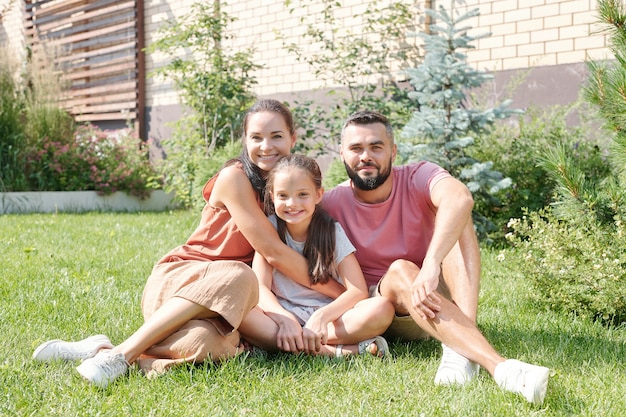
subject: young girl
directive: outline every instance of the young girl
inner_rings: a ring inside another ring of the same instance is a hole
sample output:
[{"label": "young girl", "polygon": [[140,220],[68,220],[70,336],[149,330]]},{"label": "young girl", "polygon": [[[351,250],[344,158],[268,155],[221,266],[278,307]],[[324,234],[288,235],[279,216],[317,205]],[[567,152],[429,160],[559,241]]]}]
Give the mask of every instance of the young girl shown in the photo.
[{"label": "young girl", "polygon": [[[258,303],[258,282],[250,266],[255,250],[273,266],[304,285],[310,285],[307,264],[304,258],[281,241],[262,209],[266,176],[281,156],[289,154],[296,141],[295,130],[291,113],[283,104],[275,100],[261,100],[248,110],[243,121],[243,147],[241,157],[229,162],[205,186],[203,193],[206,202],[199,225],[185,244],[170,251],[156,264],[145,286],[142,299],[142,306],[145,322],[135,333],[115,347],[105,335],[93,336],[78,342],[51,340],[40,345],[33,354],[35,361],[84,359],[77,370],[88,381],[102,388],[128,371],[129,365],[139,359],[139,365],[149,376],[178,363],[226,359],[241,352],[240,337],[237,329],[246,314]],[[317,289],[335,298],[343,289],[335,280],[326,285],[315,285]]]},{"label": "young girl", "polygon": [[388,348],[385,339],[378,335],[383,333],[393,319],[393,309],[391,303],[381,297],[368,299],[367,287],[359,265],[354,254],[354,248],[341,227],[319,206],[323,193],[321,172],[315,160],[301,155],[289,155],[280,159],[268,176],[266,195],[266,211],[271,214],[270,219],[284,242],[304,255],[308,262],[311,284],[322,283],[338,280],[347,290],[334,300],[293,281],[269,264],[263,254],[256,252],[253,263],[253,269],[260,282],[260,297],[258,307],[247,316],[240,327],[243,337],[263,349],[337,356],[367,352],[379,356],[386,355]]}]

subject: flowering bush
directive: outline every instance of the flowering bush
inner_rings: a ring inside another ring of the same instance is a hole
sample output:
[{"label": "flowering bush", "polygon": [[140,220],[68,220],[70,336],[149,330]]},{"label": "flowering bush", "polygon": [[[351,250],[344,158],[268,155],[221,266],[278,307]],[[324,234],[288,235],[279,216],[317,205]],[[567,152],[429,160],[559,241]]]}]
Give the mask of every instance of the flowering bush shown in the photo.
[{"label": "flowering bush", "polygon": [[26,170],[31,189],[41,191],[73,191],[94,190],[104,194],[110,194],[117,191],[123,191],[140,198],[147,198],[151,190],[160,188],[161,181],[148,158],[148,143],[141,141],[128,129],[116,131],[103,131],[91,125],[81,125],[75,131],[73,138],[65,142],[43,138],[37,146],[31,146],[26,153]]},{"label": "flowering bush", "polygon": [[513,231],[507,234],[507,239],[513,243],[516,249],[508,255],[503,250],[497,260],[505,261],[533,283],[535,288],[534,297],[556,311],[571,313],[608,323],[618,324],[626,322],[626,230],[624,221],[617,215],[612,225],[601,226],[587,217],[582,216],[575,221],[566,222],[557,219],[550,208],[541,211],[529,213],[521,219],[511,219],[508,225]]}]

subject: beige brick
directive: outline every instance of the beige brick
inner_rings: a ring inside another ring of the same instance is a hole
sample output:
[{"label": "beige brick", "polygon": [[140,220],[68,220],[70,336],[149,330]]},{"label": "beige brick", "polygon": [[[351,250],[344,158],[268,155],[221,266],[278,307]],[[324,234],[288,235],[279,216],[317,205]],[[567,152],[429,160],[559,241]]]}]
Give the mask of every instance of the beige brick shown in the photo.
[{"label": "beige brick", "polygon": [[531,43],[542,42],[553,41],[558,40],[558,36],[559,34],[558,29],[545,29],[543,30],[531,32]]},{"label": "beige brick", "polygon": [[495,25],[491,27],[491,30],[494,36],[500,36],[514,34],[516,33],[516,24],[513,22],[509,22],[511,23],[507,23],[499,25]]},{"label": "beige brick", "polygon": [[522,9],[512,10],[504,13],[504,22],[514,22],[531,19],[531,10],[528,8],[524,8]]},{"label": "beige brick", "polygon": [[517,51],[519,56],[539,56],[545,53],[545,43],[530,43],[526,45],[518,45]]},{"label": "beige brick", "polygon": [[467,52],[467,59],[468,63],[474,63],[487,60],[490,59],[491,53],[490,55],[490,50],[486,49],[483,50],[475,49]]},{"label": "beige brick", "polygon": [[557,53],[557,64],[559,65],[564,64],[575,63],[584,61],[586,57],[586,53],[583,51],[571,51],[565,52]]},{"label": "beige brick", "polygon": [[539,31],[544,29],[543,23],[543,19],[531,19],[524,21],[520,21],[516,23],[516,32],[518,33]]},{"label": "beige brick", "polygon": [[587,12],[595,12],[595,4],[594,6],[595,1],[583,0],[575,0],[571,1],[563,1],[559,2],[560,10],[562,14],[570,13]]},{"label": "beige brick", "polygon": [[504,46],[504,37],[502,36],[492,36],[482,39],[481,38],[478,42],[477,48],[480,49],[490,49]]},{"label": "beige brick", "polygon": [[574,46],[573,40],[569,39],[564,40],[545,42],[545,48],[548,53],[552,53],[567,52],[573,51],[573,44]]},{"label": "beige brick", "polygon": [[590,36],[590,30],[589,25],[579,25],[575,26],[568,26],[559,28],[559,39],[584,39],[589,37],[594,38],[599,36]]},{"label": "beige brick", "polygon": [[533,7],[542,6],[549,2],[555,0],[521,0],[520,4],[526,7]]},{"label": "beige brick", "polygon": [[511,58],[506,58],[502,60],[502,68],[505,70],[513,69],[528,68],[529,64],[529,61],[528,57],[515,57]]},{"label": "beige brick", "polygon": [[572,25],[572,14],[563,14],[565,15],[553,16],[544,18],[544,28],[548,29],[549,28],[558,28],[567,27]]},{"label": "beige brick", "polygon": [[491,55],[492,59],[499,59],[516,57],[517,48],[513,46],[508,46],[510,47],[494,48],[491,51]]},{"label": "beige brick", "polygon": [[492,2],[492,12],[504,12],[518,9],[518,1],[516,0],[497,0]]},{"label": "beige brick", "polygon": [[533,19],[538,18],[552,16],[558,16],[560,12],[558,3],[554,4],[548,4],[548,5],[532,7],[531,10],[531,15]]},{"label": "beige brick", "polygon": [[575,25],[584,24],[597,23],[598,21],[597,13],[588,11],[586,12],[581,12],[573,13],[572,18],[573,16],[573,21],[571,22]]},{"label": "beige brick", "polygon": [[492,14],[488,14],[482,15],[482,13],[479,17],[479,22],[478,27],[480,27],[485,28],[489,26],[496,25],[504,23],[504,13],[494,13]]},{"label": "beige brick", "polygon": [[575,50],[600,49],[604,48],[607,46],[605,42],[607,40],[601,36],[590,36],[588,37],[574,39],[574,42]]},{"label": "beige brick", "polygon": [[556,65],[557,63],[557,57],[555,53],[549,53],[540,57],[540,60],[537,61],[536,66],[547,66]]},{"label": "beige brick", "polygon": [[592,49],[586,50],[586,57],[587,59],[596,60],[615,59],[613,55],[609,50],[605,48],[600,48],[602,49]]},{"label": "beige brick", "polygon": [[516,33],[518,34],[505,35],[504,38],[504,45],[506,46],[519,45],[528,44],[530,41],[530,34],[528,33]]}]

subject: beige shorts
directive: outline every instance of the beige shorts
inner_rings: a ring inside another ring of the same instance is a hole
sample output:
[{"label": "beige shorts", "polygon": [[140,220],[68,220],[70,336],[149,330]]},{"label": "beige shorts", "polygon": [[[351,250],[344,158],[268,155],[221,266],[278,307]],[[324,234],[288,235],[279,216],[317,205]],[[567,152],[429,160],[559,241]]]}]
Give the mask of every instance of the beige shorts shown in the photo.
[{"label": "beige shorts", "polygon": [[[396,315],[388,328],[383,335],[385,338],[392,339],[398,339],[406,341],[424,340],[430,338],[429,334],[416,324],[411,316],[398,316]],[[382,296],[379,291],[379,287],[381,280],[378,284],[369,288],[369,297],[377,297]]]}]

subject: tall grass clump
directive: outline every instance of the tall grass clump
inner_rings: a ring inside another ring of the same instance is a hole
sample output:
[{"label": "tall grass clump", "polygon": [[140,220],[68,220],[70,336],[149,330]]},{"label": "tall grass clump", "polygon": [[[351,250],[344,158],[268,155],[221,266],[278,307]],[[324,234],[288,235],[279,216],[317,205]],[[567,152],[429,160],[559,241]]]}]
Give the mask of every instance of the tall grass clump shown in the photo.
[{"label": "tall grass clump", "polygon": [[0,192],[14,190],[19,191],[27,188],[25,175],[20,168],[22,163],[24,132],[22,116],[25,104],[24,98],[17,83],[17,68],[9,51],[0,48],[0,53],[4,58],[0,62]]}]

